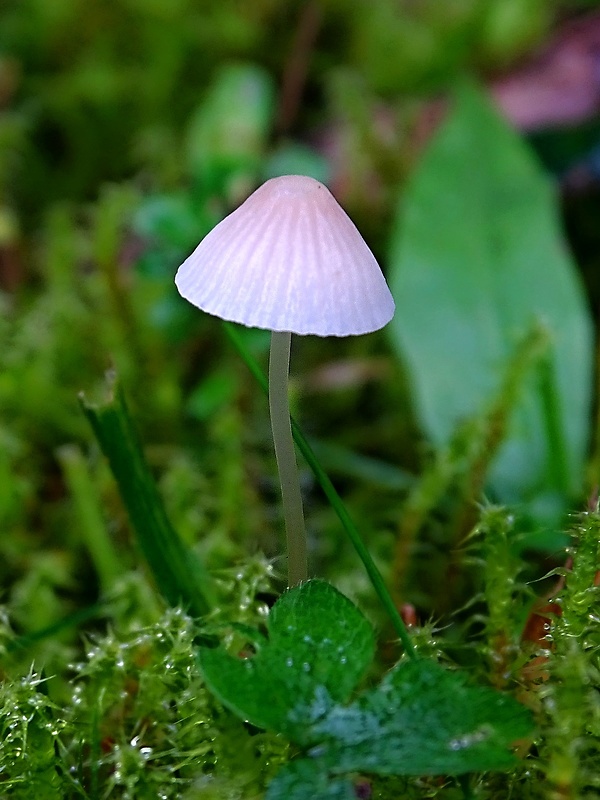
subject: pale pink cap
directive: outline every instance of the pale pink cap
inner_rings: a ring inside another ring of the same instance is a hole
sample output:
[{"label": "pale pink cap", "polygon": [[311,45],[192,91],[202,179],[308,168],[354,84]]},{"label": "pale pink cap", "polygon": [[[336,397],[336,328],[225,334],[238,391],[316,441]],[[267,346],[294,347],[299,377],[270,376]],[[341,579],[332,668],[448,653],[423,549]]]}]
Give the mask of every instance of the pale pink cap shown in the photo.
[{"label": "pale pink cap", "polygon": [[306,176],[284,176],[271,179],[258,188],[240,207],[220,222],[203,240],[178,270],[175,281],[180,294],[192,304],[215,316],[252,327],[303,334],[344,336],[368,333],[384,326],[394,315],[394,302],[378,263],[353,223],[324,185]]}]

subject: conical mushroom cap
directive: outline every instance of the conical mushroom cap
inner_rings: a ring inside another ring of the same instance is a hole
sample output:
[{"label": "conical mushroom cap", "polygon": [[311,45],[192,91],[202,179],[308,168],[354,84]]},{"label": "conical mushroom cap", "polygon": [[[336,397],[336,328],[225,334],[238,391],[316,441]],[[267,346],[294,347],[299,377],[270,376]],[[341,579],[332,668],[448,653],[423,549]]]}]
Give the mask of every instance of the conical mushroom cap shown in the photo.
[{"label": "conical mushroom cap", "polygon": [[180,294],[195,306],[220,318],[253,327],[304,334],[345,336],[368,333],[384,326],[394,314],[394,302],[378,264],[356,227],[325,186],[312,178],[301,176],[284,176],[269,180],[255,191],[240,207],[220,222],[203,240],[178,270],[175,281]]}]

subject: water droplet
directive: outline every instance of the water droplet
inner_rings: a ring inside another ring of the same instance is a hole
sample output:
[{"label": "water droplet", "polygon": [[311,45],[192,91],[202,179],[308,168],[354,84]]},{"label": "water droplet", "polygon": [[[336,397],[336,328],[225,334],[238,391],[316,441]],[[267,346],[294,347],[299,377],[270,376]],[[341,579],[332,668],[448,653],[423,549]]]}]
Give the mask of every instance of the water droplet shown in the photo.
[{"label": "water droplet", "polygon": [[290,657],[289,656],[286,660],[286,664],[288,667],[292,667],[293,665],[293,659]]},{"label": "water droplet", "polygon": [[341,655],[340,662],[342,664],[346,664],[347,662],[347,658],[344,654],[342,657]]},{"label": "water droplet", "polygon": [[310,672],[311,667],[309,663],[308,662],[304,662],[302,666],[304,672],[308,673],[309,672]]},{"label": "water droplet", "polygon": [[463,736],[449,741],[448,745],[450,749],[456,751],[467,748],[482,742],[487,738],[489,734],[484,727],[471,733],[464,734]]}]

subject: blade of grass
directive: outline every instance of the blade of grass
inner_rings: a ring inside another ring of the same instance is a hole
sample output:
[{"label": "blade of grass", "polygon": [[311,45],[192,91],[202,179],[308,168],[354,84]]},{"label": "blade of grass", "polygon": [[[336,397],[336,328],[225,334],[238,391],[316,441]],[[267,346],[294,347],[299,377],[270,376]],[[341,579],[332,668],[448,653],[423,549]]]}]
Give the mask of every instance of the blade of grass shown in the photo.
[{"label": "blade of grass", "polygon": [[566,445],[564,428],[562,423],[563,415],[561,404],[561,396],[557,386],[556,366],[550,346],[539,363],[539,387],[542,405],[546,434],[549,443],[548,452],[548,476],[551,484],[556,490],[565,494],[573,491],[575,487],[571,486],[568,464],[568,449]]},{"label": "blade of grass", "polygon": [[69,444],[58,448],[57,457],[63,471],[67,485],[72,496],[75,513],[78,518],[81,535],[88,549],[98,575],[102,590],[105,594],[113,587],[116,580],[123,572],[123,568],[106,526],[92,479],[83,453],[77,445]]},{"label": "blade of grass", "polygon": [[[376,593],[389,616],[396,632],[408,655],[416,659],[416,654],[411,639],[380,572],[372,558],[344,504],[328,476],[322,468],[312,449],[295,420],[291,418],[292,432],[295,442],[336,514],[363,564]],[[224,321],[224,328],[230,340],[267,397],[268,395],[268,379],[245,345],[235,326]]]},{"label": "blade of grass", "polygon": [[309,442],[317,457],[326,470],[332,473],[348,476],[384,489],[392,491],[404,491],[415,485],[415,480],[414,476],[390,463],[356,453],[352,449],[327,441],[310,438]]},{"label": "blade of grass", "polygon": [[102,450],[108,460],[142,552],[152,572],[158,589],[171,605],[183,604],[194,616],[202,616],[209,612],[216,602],[216,592],[212,580],[195,554],[184,545],[169,521],[149,467],[144,457],[140,441],[127,407],[122,389],[115,375],[111,373],[107,377],[107,398],[98,404],[88,402],[84,395],[80,395],[81,406],[92,427]]},{"label": "blade of grass", "polygon": [[56,636],[68,628],[77,627],[83,623],[100,616],[106,613],[108,606],[107,601],[100,601],[94,604],[78,610],[60,619],[44,628],[18,637],[9,641],[5,644],[6,652],[10,653],[16,651],[27,648],[36,644],[36,643]]}]

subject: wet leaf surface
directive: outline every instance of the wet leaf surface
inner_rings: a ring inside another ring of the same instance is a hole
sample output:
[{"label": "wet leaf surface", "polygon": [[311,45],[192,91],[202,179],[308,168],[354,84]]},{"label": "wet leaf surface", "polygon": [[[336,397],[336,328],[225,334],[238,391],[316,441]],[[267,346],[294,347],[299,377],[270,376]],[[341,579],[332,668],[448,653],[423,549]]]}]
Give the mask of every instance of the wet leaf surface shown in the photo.
[{"label": "wet leaf surface", "polygon": [[267,794],[268,800],[345,800],[354,796],[352,784],[346,776],[358,773],[386,775],[451,775],[508,768],[516,762],[509,748],[532,731],[530,712],[509,696],[486,687],[469,686],[465,674],[448,670],[433,661],[417,659],[400,661],[376,687],[368,690],[346,705],[374,655],[373,632],[369,623],[354,605],[329,584],[315,579],[289,591],[273,607],[269,621],[269,641],[257,634],[253,641],[257,654],[247,659],[232,657],[221,649],[203,649],[199,657],[207,684],[219,699],[237,714],[257,726],[281,732],[304,749],[306,756],[285,766],[272,783]]},{"label": "wet leaf surface", "polygon": [[312,580],[285,593],[272,609],[269,619],[269,642],[263,646],[258,638],[253,643],[258,651],[254,657],[245,659],[233,657],[222,650],[201,650],[200,662],[208,685],[220,700],[245,719],[258,726],[278,731],[301,745],[311,742],[309,726],[325,716],[335,703],[345,702],[364,674],[374,655],[374,635],[370,624],[356,606],[332,586],[320,580]]},{"label": "wet leaf surface", "polygon": [[313,736],[325,742],[319,756],[332,772],[374,772],[378,774],[427,775],[496,770],[508,767],[515,762],[509,748],[517,740],[531,733],[530,713],[512,698],[488,688],[468,686],[464,673],[450,671],[431,661],[419,660],[399,663],[376,688],[363,694],[356,702],[347,707],[335,706],[325,720],[314,725]]}]

